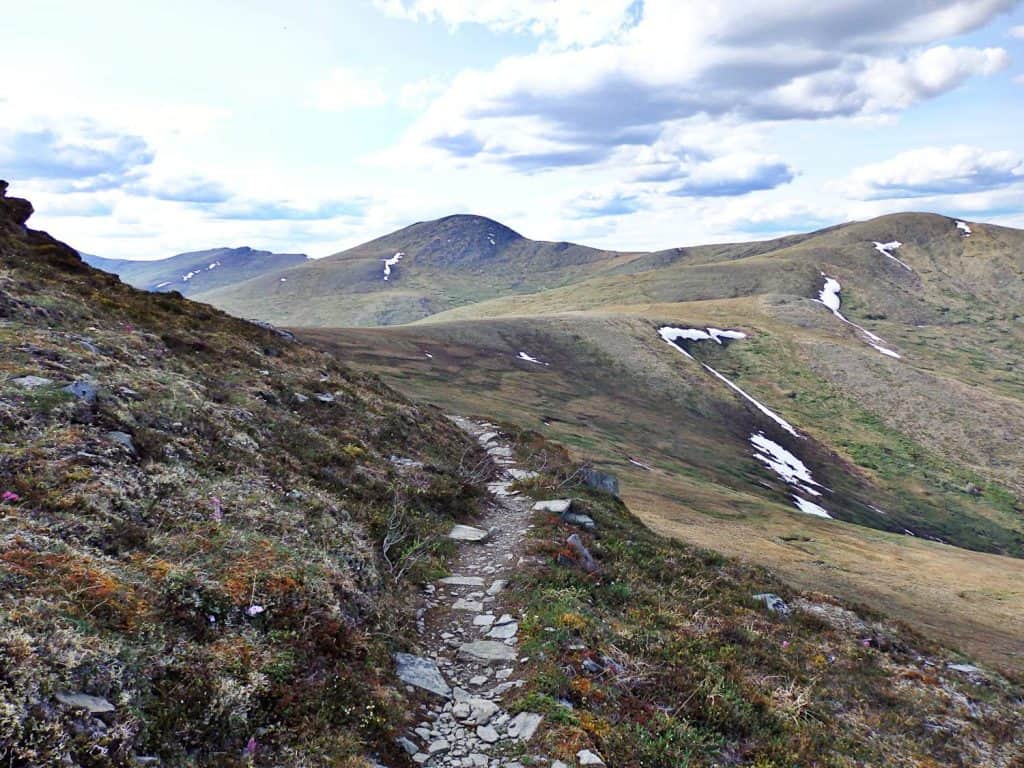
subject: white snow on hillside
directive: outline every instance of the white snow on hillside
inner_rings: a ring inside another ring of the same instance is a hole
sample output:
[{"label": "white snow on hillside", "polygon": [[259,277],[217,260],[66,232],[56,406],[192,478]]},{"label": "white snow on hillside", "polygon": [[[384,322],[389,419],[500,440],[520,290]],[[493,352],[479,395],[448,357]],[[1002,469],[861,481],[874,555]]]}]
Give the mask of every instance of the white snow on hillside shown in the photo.
[{"label": "white snow on hillside", "polygon": [[404,252],[396,252],[393,257],[383,260],[384,267],[383,270],[383,277],[384,281],[388,281],[390,276],[392,273],[392,268],[397,265],[400,260],[405,256]]},{"label": "white snow on hillside", "polygon": [[840,312],[841,302],[841,285],[837,280],[821,273],[825,280],[824,285],[820,292],[817,301],[825,306],[841,321],[855,328],[867,337],[866,343],[884,355],[898,359],[902,357],[896,352],[882,345],[885,340],[863,327],[849,320]]},{"label": "white snow on hillside", "polygon": [[782,479],[803,493],[819,497],[821,493],[817,488],[821,487],[813,478],[807,466],[793,454],[782,446],[766,437],[763,432],[759,431],[751,435],[750,440],[755,449],[754,457],[774,472]]},{"label": "white snow on hillside", "polygon": [[183,275],[182,280],[183,282],[187,282],[200,273],[197,271],[189,271],[187,274]]},{"label": "white snow on hillside", "polygon": [[537,364],[547,366],[551,365],[549,363],[543,362],[531,356],[525,352],[520,351],[518,355],[518,359]]},{"label": "white snow on hillside", "polygon": [[873,242],[875,249],[888,258],[896,262],[909,271],[913,271],[910,266],[895,256],[892,252],[902,246],[901,241],[896,240],[884,243],[876,241]]},{"label": "white snow on hillside", "polygon": [[955,223],[957,228],[961,232],[964,237],[968,237],[972,234],[972,230],[970,226],[965,222],[957,220]]},{"label": "white snow on hillside", "polygon": [[209,264],[207,268],[208,271],[212,270],[221,265],[221,262],[217,261],[214,262]]},{"label": "white snow on hillside", "polygon": [[495,246],[496,244],[495,237],[493,233],[489,233],[487,234],[488,240],[491,246]]},{"label": "white snow on hillside", "polygon": [[172,283],[169,281],[165,281],[156,285],[155,288],[158,289],[169,285]]},{"label": "white snow on hillside", "polygon": [[792,498],[798,509],[803,513],[828,519],[832,519],[832,516],[822,507],[814,503],[793,494]]},{"label": "white snow on hillside", "polygon": [[746,338],[746,334],[740,331],[730,330],[723,330],[709,327],[705,330],[697,328],[680,328],[665,326],[659,329],[659,335],[667,342],[674,345],[689,357],[693,357],[675,342],[682,341],[695,341],[712,340],[719,344],[723,344],[723,339],[734,340]]},{"label": "white snow on hillside", "polygon": [[[725,331],[713,328],[703,331],[699,328],[675,328],[669,325],[665,325],[658,329],[658,335],[675,349],[693,360],[693,356],[683,348],[682,342],[691,341],[714,341],[721,345],[723,339],[744,339],[748,336],[742,331]],[[772,410],[767,406],[748,394],[705,362],[700,364],[712,374],[722,381],[766,416],[795,437],[801,437],[800,433],[795,430],[791,424]]]}]

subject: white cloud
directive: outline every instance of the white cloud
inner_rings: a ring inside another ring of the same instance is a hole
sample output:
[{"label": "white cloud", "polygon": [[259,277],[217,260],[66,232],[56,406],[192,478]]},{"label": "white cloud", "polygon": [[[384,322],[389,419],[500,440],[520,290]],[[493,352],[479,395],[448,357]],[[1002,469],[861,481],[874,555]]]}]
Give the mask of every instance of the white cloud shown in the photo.
[{"label": "white cloud", "polygon": [[[531,173],[541,169],[610,163],[631,157],[631,150],[652,144],[674,126],[696,119],[727,120],[729,124],[887,115],[955,88],[971,77],[990,75],[1004,68],[1010,60],[1003,49],[920,45],[972,29],[1013,4],[1007,0],[956,1],[940,0],[921,5],[867,0],[811,4],[802,0],[772,0],[755,6],[734,0],[707,5],[693,0],[646,0],[638,23],[587,48],[542,49],[532,54],[506,58],[489,71],[464,71],[408,131],[399,150],[405,163],[417,156],[426,163],[446,157],[464,164],[480,160]],[[477,5],[424,0],[400,7],[415,18],[441,15],[450,22],[474,20],[476,14],[510,8],[512,4]]]},{"label": "white cloud", "polygon": [[862,200],[876,200],[978,193],[1009,187],[1024,182],[1024,162],[1016,153],[1007,151],[991,151],[964,145],[950,147],[928,147],[904,152],[885,161],[855,169],[840,187],[846,197]]},{"label": "white cloud", "polygon": [[313,86],[313,101],[318,108],[327,111],[340,111],[381,106],[388,102],[388,97],[379,83],[354,70],[346,68],[334,68],[326,78]]},{"label": "white cloud", "polygon": [[433,98],[443,92],[446,86],[441,80],[434,78],[426,78],[404,85],[399,92],[397,103],[403,109],[414,111],[424,109]]},{"label": "white cloud", "polygon": [[580,45],[591,45],[613,37],[636,20],[637,0],[375,0],[376,5],[389,14],[415,20],[440,21],[453,27],[465,24],[479,24],[499,32],[522,32],[549,39],[561,46]]},{"label": "white cloud", "polygon": [[1010,35],[1016,38],[1024,40],[1024,25],[1013,26],[1009,31]]}]

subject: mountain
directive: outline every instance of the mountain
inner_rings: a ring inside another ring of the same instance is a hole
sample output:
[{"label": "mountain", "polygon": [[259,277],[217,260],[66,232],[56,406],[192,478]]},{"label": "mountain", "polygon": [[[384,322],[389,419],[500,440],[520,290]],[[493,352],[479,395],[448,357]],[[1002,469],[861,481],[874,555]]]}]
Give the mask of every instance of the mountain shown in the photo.
[{"label": "mountain", "polygon": [[246,247],[232,248],[223,247],[184,253],[163,259],[149,261],[108,259],[83,253],[79,254],[85,262],[98,269],[115,274],[131,285],[144,290],[165,292],[176,291],[188,296],[225,287],[271,272],[287,268],[309,260],[305,254],[278,254]]},{"label": "mountain", "polygon": [[354,325],[388,325],[414,321],[468,303],[561,286],[599,273],[605,268],[631,260],[636,255],[604,251],[564,242],[533,241],[492,220],[478,216],[458,215],[416,224],[345,251],[218,290],[202,291],[200,298],[241,316],[257,316],[286,324],[327,326]]},{"label": "mountain", "polygon": [[[793,589],[766,572],[659,536],[643,526],[617,497],[584,484],[588,466],[535,431],[445,416],[340,363],[338,354],[268,326],[241,321],[179,295],[143,293],[84,263],[73,249],[25,225],[33,209],[0,184],[0,546],[0,712],[0,749],[10,766],[414,765],[511,762],[527,749],[545,765],[600,753],[610,764],[655,766],[959,764],[1013,766],[1023,757],[1020,685],[855,603]],[[446,348],[434,337],[437,358],[474,379],[489,363],[468,365],[472,331]],[[551,420],[569,420],[598,403],[550,402]],[[534,501],[565,497],[576,517],[532,510]],[[574,354],[568,336],[560,353],[547,348],[554,375]],[[549,341],[527,329],[504,344]],[[489,406],[499,413],[509,408],[504,384]],[[737,493],[734,502],[749,508],[754,499]],[[383,329],[377,342],[406,329]]]}]

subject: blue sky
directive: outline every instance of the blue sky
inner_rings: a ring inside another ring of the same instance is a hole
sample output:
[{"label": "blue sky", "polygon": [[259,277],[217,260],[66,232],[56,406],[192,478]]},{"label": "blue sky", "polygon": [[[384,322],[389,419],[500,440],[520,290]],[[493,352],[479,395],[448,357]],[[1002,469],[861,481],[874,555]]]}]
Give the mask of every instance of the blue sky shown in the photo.
[{"label": "blue sky", "polygon": [[698,2],[687,0],[312,0],[291,4],[250,0],[162,3],[36,0],[6,11],[0,39],[8,63],[0,87],[0,176],[37,205],[35,223],[82,250],[109,257],[152,258],[219,245],[244,245],[323,256],[415,221],[463,211],[492,216],[528,235],[630,250],[769,236],[902,210],[929,210],[1024,227],[1024,5],[1016,0],[832,0],[783,0]]}]

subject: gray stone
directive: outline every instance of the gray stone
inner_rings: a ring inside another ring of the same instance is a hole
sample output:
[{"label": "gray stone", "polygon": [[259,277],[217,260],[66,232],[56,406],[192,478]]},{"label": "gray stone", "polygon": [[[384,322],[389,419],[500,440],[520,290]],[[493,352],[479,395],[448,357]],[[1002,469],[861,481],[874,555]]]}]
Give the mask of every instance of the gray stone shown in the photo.
[{"label": "gray stone", "polygon": [[582,514],[568,513],[562,516],[563,521],[571,525],[590,531],[596,530],[596,523],[590,516]]},{"label": "gray stone", "polygon": [[461,598],[454,603],[453,608],[455,610],[460,610],[469,612],[478,613],[483,610],[483,604],[480,602]]},{"label": "gray stone", "polygon": [[413,761],[420,765],[422,765],[429,761],[431,756],[425,753],[420,752],[412,756]]},{"label": "gray stone", "polygon": [[578,762],[581,767],[590,766],[604,766],[606,765],[602,758],[596,753],[588,749],[582,749],[577,754],[577,758]]},{"label": "gray stone", "polygon": [[64,691],[60,691],[55,694],[55,698],[60,702],[66,705],[78,708],[83,708],[93,714],[99,714],[113,712],[115,709],[114,705],[104,698],[81,693],[76,693]]},{"label": "gray stone", "polygon": [[404,683],[415,686],[446,698],[451,695],[451,689],[441,673],[436,663],[432,660],[404,653],[396,653],[395,657],[396,665],[396,674]]},{"label": "gray stone", "polygon": [[440,583],[453,586],[480,587],[484,585],[484,580],[482,577],[454,575],[440,579]]},{"label": "gray stone", "polygon": [[430,755],[442,754],[448,752],[451,748],[451,746],[447,740],[443,739],[438,739],[429,744],[427,750]]},{"label": "gray stone", "polygon": [[335,399],[333,395],[329,393],[315,393],[314,398],[318,401],[327,404],[333,403]]},{"label": "gray stone", "polygon": [[295,392],[297,393],[293,393],[293,399],[296,403],[301,404],[308,402],[309,398],[307,395],[301,393]]},{"label": "gray stone", "polygon": [[498,662],[506,662],[515,660],[517,656],[515,649],[495,641],[480,640],[461,645],[458,650],[458,655],[461,660],[472,661],[479,661],[487,663]]},{"label": "gray stone", "polygon": [[85,379],[79,379],[63,388],[63,391],[67,392],[82,401],[90,405],[95,403],[97,399],[98,393],[96,385],[92,382]]},{"label": "gray stone", "polygon": [[762,593],[753,595],[753,599],[763,603],[769,611],[783,615],[787,615],[791,612],[790,608],[781,597],[771,593]]},{"label": "gray stone", "polygon": [[572,499],[556,499],[536,502],[533,506],[533,511],[540,512],[549,512],[560,515],[568,512],[572,504]]},{"label": "gray stone", "polygon": [[456,524],[451,530],[448,535],[449,538],[459,541],[478,542],[483,542],[488,538],[489,533],[482,529],[471,526]]},{"label": "gray stone", "polygon": [[487,756],[479,753],[473,753],[469,755],[470,764],[475,768],[487,768],[489,762]]},{"label": "gray stone", "polygon": [[33,389],[53,384],[53,381],[50,379],[33,375],[15,378],[11,380],[12,383],[25,389]]},{"label": "gray stone", "polygon": [[589,551],[583,543],[578,534],[573,534],[567,538],[567,544],[578,556],[580,565],[587,573],[595,573],[599,570],[599,566]]},{"label": "gray stone", "polygon": [[493,624],[495,620],[494,616],[490,614],[481,614],[474,617],[473,624],[476,626],[489,626]]},{"label": "gray stone", "polygon": [[497,731],[492,726],[478,726],[476,730],[477,736],[483,741],[489,744],[492,744],[498,741],[500,737]]},{"label": "gray stone", "polygon": [[503,579],[498,579],[493,582],[486,592],[487,595],[494,596],[501,592],[508,585],[508,581]]},{"label": "gray stone", "polygon": [[976,666],[968,664],[949,664],[948,668],[952,670],[968,674],[979,673],[983,671],[980,668]]},{"label": "gray stone", "polygon": [[119,431],[111,431],[106,433],[106,437],[113,442],[123,447],[130,453],[134,455],[137,453],[131,436],[125,432]]},{"label": "gray stone", "polygon": [[498,705],[489,700],[481,698],[472,698],[465,702],[469,708],[469,713],[463,719],[469,725],[487,725],[491,719],[499,710]]},{"label": "gray stone", "polygon": [[419,750],[416,744],[406,737],[397,737],[396,742],[403,750],[407,752],[410,756],[416,754]]},{"label": "gray stone", "polygon": [[570,768],[570,766],[564,762],[560,760],[556,760],[551,764],[550,768]]},{"label": "gray stone", "polygon": [[510,468],[508,471],[510,475],[514,480],[521,481],[530,480],[539,477],[539,473],[534,471],[515,468]]},{"label": "gray stone", "polygon": [[619,493],[619,484],[618,480],[615,476],[595,469],[587,466],[580,471],[580,476],[583,483],[589,487],[617,496]]},{"label": "gray stone", "polygon": [[501,640],[506,640],[515,637],[518,631],[518,625],[515,621],[508,623],[495,625],[486,635],[486,637]]},{"label": "gray stone", "polygon": [[510,737],[526,743],[532,738],[543,719],[543,715],[527,712],[519,712],[507,727],[507,732]]}]

